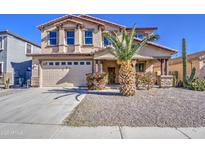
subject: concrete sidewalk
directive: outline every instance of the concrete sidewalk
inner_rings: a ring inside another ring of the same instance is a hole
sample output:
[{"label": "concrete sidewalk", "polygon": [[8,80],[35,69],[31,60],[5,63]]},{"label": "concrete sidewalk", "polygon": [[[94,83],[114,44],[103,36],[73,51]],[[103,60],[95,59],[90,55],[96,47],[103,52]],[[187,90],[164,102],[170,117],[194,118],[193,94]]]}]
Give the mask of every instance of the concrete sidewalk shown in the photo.
[{"label": "concrete sidewalk", "polygon": [[0,138],[3,139],[3,138],[8,139],[8,138],[15,139],[17,138],[22,139],[37,139],[35,138],[44,139],[184,139],[205,138],[205,128],[169,128],[147,127],[135,127],[137,128],[129,127],[117,127],[119,126],[111,127],[72,127],[57,125],[38,124],[12,123],[0,123]]}]

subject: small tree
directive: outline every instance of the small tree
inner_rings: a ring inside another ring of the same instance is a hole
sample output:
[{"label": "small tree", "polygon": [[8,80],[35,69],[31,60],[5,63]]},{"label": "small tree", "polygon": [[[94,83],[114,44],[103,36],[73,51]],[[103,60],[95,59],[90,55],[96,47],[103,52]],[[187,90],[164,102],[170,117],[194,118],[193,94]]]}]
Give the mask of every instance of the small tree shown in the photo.
[{"label": "small tree", "polygon": [[146,35],[144,39],[142,39],[139,43],[135,43],[134,41],[136,33],[136,31],[135,27],[134,27],[131,32],[132,33],[129,33],[125,30],[123,30],[121,38],[117,33],[113,32],[115,33],[106,32],[105,35],[105,37],[110,41],[111,45],[109,50],[108,51],[115,56],[117,60],[119,65],[120,65],[119,76],[120,89],[120,93],[125,96],[132,96],[134,95],[136,91],[135,78],[135,73],[133,69],[132,62],[131,64],[134,55],[138,53],[146,44],[149,41],[153,41],[158,39],[159,37],[158,35],[150,34],[151,35]]}]

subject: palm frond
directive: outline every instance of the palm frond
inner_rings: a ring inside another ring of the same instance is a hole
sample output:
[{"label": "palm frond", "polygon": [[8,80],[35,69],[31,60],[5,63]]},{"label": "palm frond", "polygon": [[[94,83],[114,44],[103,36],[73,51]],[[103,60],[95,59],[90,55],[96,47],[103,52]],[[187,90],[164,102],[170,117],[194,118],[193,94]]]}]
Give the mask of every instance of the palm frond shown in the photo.
[{"label": "palm frond", "polygon": [[131,60],[135,54],[136,54],[145,46],[148,41],[154,41],[159,39],[159,35],[149,34],[151,35],[146,35],[143,40],[138,43],[134,43],[135,36],[136,34],[136,30],[134,26],[130,34],[125,30],[122,31],[122,35],[120,37],[116,32],[110,33],[112,32],[107,32],[105,33],[105,37],[108,39],[111,44],[111,46],[109,49],[110,53],[114,55],[118,60]]}]

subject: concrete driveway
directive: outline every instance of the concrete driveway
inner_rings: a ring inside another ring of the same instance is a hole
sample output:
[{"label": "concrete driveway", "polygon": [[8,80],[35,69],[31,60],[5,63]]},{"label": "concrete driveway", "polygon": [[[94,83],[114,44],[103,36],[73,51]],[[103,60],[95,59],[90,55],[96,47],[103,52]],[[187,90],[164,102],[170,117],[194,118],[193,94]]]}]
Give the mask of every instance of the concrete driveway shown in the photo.
[{"label": "concrete driveway", "polygon": [[151,127],[147,128],[139,127],[141,128],[121,127],[117,126],[109,127],[70,127],[61,125],[63,121],[80,102],[86,94],[86,90],[75,89],[53,88],[35,88],[37,89],[13,90],[8,90],[8,94],[5,90],[0,96],[0,138],[13,138],[27,139],[36,138],[69,138],[67,139],[76,138],[89,138],[113,138],[117,139],[130,138],[205,138],[205,128],[155,128]]},{"label": "concrete driveway", "polygon": [[16,93],[8,94],[10,95],[0,97],[0,123],[33,124],[45,124],[54,125],[61,124],[65,118],[73,109],[75,107],[79,104],[86,94],[86,90],[81,89],[55,88],[33,88],[31,89],[27,89],[20,91],[16,91]]}]

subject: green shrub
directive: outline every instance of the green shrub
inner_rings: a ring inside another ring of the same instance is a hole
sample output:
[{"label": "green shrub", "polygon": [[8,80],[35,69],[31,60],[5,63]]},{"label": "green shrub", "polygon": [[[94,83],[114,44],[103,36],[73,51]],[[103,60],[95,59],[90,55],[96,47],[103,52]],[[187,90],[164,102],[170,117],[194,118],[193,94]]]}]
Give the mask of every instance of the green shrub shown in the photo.
[{"label": "green shrub", "polygon": [[154,76],[151,72],[146,72],[148,73],[144,73],[142,74],[136,73],[136,86],[138,90],[140,87],[142,87],[148,90],[152,88],[154,84],[155,81]]},{"label": "green shrub", "polygon": [[200,91],[205,91],[205,80],[199,79],[194,79],[192,82],[187,84],[186,88],[193,90]]},{"label": "green shrub", "polygon": [[107,74],[103,72],[104,73],[90,73],[85,75],[88,77],[86,77],[88,89],[91,90],[101,90],[105,89],[105,87],[108,81],[107,78]]}]

